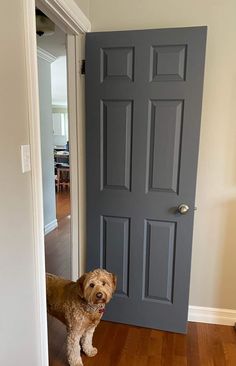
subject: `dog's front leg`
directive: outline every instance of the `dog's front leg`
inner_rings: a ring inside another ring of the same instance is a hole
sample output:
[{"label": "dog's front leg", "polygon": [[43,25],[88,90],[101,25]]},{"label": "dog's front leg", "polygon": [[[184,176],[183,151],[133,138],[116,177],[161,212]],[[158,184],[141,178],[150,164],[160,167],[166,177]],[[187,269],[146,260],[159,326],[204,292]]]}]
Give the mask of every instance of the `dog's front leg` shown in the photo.
[{"label": "dog's front leg", "polygon": [[67,349],[68,361],[70,366],[83,366],[83,362],[82,361],[80,352],[81,350],[80,346],[80,342],[82,334],[81,330],[79,330],[75,328],[70,328],[72,329],[68,329],[67,342]]},{"label": "dog's front leg", "polygon": [[94,326],[85,331],[81,339],[81,344],[84,352],[87,356],[92,357],[96,355],[97,353],[97,348],[93,347],[92,342],[93,336],[96,326]]}]

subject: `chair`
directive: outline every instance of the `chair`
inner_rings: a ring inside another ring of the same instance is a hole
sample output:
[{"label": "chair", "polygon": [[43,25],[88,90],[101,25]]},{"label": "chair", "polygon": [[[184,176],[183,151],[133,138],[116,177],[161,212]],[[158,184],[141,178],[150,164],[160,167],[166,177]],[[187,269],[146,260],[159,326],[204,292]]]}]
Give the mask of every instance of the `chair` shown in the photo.
[{"label": "chair", "polygon": [[55,183],[57,190],[57,192],[64,189],[65,188],[70,188],[70,168],[68,167],[57,167],[57,178],[55,178]]}]

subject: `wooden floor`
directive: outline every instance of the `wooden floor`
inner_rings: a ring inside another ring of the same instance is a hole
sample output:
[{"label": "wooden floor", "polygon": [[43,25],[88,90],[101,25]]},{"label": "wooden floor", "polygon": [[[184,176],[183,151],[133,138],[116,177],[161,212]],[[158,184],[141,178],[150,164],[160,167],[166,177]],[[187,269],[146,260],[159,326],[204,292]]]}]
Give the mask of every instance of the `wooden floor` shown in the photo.
[{"label": "wooden floor", "polygon": [[47,235],[45,237],[45,252],[46,272],[52,273],[63,277],[70,278],[71,270],[71,264],[70,257],[71,259],[70,246],[70,194],[68,190],[56,193],[56,201],[57,213],[58,227]]},{"label": "wooden floor", "polygon": [[[188,335],[183,335],[113,323],[107,322],[101,322],[96,330],[94,338],[94,344],[98,349],[98,355],[93,358],[83,356],[84,366],[236,366],[236,334],[233,327],[203,324],[199,323],[188,323]],[[70,252],[68,249],[70,225],[69,208],[69,195],[62,194],[57,197],[57,201],[59,228],[46,236],[46,266],[48,271],[55,273],[68,278],[70,270],[68,266],[70,262]],[[48,322],[49,346],[49,356],[50,366],[68,366],[66,358],[66,331],[64,325],[50,316]]]},{"label": "wooden floor", "polygon": [[[98,354],[93,358],[89,358],[83,355],[84,366],[192,366],[236,366],[236,336],[233,327],[203,324],[199,323],[189,323],[187,335],[183,335],[113,323],[107,322],[101,322],[96,329],[94,337],[94,344],[98,349]],[[58,321],[50,317],[48,324],[49,330],[49,344],[50,366],[67,366],[66,353],[66,334],[65,327]]]},{"label": "wooden floor", "polygon": [[70,192],[69,190],[66,190],[56,193],[56,214],[58,222],[60,222],[60,220],[70,215],[70,209],[71,211],[70,204]]}]

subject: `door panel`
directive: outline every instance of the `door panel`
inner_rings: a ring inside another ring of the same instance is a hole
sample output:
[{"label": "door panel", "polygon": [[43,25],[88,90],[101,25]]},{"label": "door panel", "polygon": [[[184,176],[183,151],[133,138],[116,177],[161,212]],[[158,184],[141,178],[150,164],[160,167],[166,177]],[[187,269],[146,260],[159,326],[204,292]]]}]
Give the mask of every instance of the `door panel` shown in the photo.
[{"label": "door panel", "polygon": [[149,182],[149,190],[160,191],[165,191],[177,193],[178,187],[179,165],[179,160],[181,139],[182,121],[183,101],[163,101],[151,101],[151,109],[150,132],[149,139],[150,143]]},{"label": "door panel", "polygon": [[129,229],[130,223],[128,218],[108,217],[102,217],[102,231],[103,237],[100,243],[103,245],[102,250],[103,261],[102,263],[104,268],[108,268],[114,272],[117,276],[117,289],[116,294],[124,296],[128,296],[128,288],[129,282],[128,278],[129,258],[129,248],[130,244],[129,235]]},{"label": "door panel", "polygon": [[110,48],[101,48],[101,69],[102,67],[101,79],[102,83],[105,79],[120,78],[133,81],[133,75],[134,71],[133,68],[134,54],[134,49],[131,47],[114,47]]},{"label": "door panel", "polygon": [[[167,302],[172,303],[173,299],[173,285],[174,263],[175,241],[175,222],[168,222],[148,220],[147,219],[145,229],[146,234],[145,241],[145,256],[144,254],[146,268],[145,271],[145,283],[144,287],[145,299],[151,299],[156,300],[159,302]],[[156,274],[158,268],[158,278]]]},{"label": "door panel", "polygon": [[131,161],[131,138],[132,116],[132,101],[102,101],[102,121],[101,126],[102,144],[101,146],[102,150],[101,155],[102,159],[101,166],[102,170],[101,175],[103,178],[102,185],[102,189],[119,189],[130,190],[130,177],[131,171],[130,167]]},{"label": "door panel", "polygon": [[[87,35],[86,46],[86,103],[87,123],[86,127],[87,155],[87,270],[101,267],[118,274],[118,286],[116,294],[107,308],[105,318],[109,320],[172,331],[186,332],[194,209],[200,121],[206,36],[206,27],[117,32],[91,33]],[[181,215],[176,208],[182,203],[187,204],[190,208],[186,215]]]},{"label": "door panel", "polygon": [[173,46],[155,46],[151,48],[152,55],[151,56],[152,68],[151,66],[152,76],[151,81],[176,81],[180,80],[181,81],[185,80],[186,68],[186,51],[187,45]]}]

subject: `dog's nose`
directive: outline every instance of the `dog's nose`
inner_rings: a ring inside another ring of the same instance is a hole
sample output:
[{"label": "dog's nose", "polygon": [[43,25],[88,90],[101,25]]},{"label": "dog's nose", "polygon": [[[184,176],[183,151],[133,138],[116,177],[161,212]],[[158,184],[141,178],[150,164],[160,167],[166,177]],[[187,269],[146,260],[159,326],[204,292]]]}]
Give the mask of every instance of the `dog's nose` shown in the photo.
[{"label": "dog's nose", "polygon": [[98,292],[96,295],[97,298],[100,299],[101,299],[103,295],[102,294],[101,292]]}]

